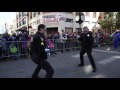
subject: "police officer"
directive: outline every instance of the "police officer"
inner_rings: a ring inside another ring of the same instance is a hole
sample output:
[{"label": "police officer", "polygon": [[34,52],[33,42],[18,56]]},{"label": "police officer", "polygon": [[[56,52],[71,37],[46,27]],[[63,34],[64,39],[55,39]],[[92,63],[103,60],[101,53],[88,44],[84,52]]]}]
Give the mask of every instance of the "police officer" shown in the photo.
[{"label": "police officer", "polygon": [[32,75],[32,78],[39,78],[38,75],[39,71],[42,69],[44,69],[46,71],[46,75],[45,78],[52,78],[54,73],[54,71],[52,67],[48,62],[46,59],[47,59],[47,54],[45,50],[46,45],[45,40],[45,36],[44,36],[46,28],[47,27],[43,24],[40,24],[38,27],[38,32],[34,35],[33,36],[31,43],[30,55],[33,62],[34,62],[38,65],[37,66],[35,70]]},{"label": "police officer", "polygon": [[92,48],[94,41],[94,39],[92,35],[92,32],[90,32],[87,26],[83,28],[83,31],[81,35],[78,40],[81,41],[81,46],[80,57],[80,61],[81,63],[77,66],[84,66],[84,58],[83,56],[86,52],[89,59],[93,69],[93,72],[96,72],[96,67],[93,57],[91,53],[92,52]]}]

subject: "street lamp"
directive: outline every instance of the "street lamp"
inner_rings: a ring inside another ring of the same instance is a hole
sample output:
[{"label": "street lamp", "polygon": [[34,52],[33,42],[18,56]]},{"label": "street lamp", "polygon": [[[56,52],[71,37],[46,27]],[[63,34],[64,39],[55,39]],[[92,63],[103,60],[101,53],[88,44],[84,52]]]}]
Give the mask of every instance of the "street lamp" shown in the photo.
[{"label": "street lamp", "polygon": [[80,13],[76,16],[76,22],[79,23],[79,28],[81,28],[81,24],[85,21],[85,16],[82,12],[78,12]]}]

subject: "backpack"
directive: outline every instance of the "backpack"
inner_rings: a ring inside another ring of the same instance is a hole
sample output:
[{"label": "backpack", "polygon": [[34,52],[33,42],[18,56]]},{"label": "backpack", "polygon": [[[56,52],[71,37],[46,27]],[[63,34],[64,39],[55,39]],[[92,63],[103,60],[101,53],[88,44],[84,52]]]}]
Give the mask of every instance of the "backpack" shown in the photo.
[{"label": "backpack", "polygon": [[16,53],[17,52],[17,48],[14,46],[13,45],[10,49],[11,54],[12,53]]}]

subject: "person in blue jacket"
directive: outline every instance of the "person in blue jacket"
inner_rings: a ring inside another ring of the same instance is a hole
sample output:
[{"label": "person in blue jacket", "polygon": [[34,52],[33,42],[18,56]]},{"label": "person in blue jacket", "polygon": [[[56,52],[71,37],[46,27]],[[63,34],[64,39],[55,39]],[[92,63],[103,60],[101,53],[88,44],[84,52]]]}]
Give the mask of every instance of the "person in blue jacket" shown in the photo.
[{"label": "person in blue jacket", "polygon": [[115,49],[116,48],[118,48],[120,41],[120,31],[117,30],[115,34],[114,35],[114,39],[113,40]]}]

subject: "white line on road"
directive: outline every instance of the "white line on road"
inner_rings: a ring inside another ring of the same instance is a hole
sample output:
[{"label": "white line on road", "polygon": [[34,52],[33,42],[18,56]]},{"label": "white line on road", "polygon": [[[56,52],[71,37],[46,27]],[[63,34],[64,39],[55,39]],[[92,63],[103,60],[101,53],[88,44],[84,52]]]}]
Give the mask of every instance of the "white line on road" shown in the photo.
[{"label": "white line on road", "polygon": [[[80,54],[75,54],[77,55],[72,55],[71,57],[75,58],[79,58],[80,56]],[[84,55],[85,56],[87,56],[86,52]],[[94,54],[93,52],[92,54]]]},{"label": "white line on road", "polygon": [[106,76],[102,74],[97,74],[99,75],[96,75],[92,77],[89,78],[106,78]]},{"label": "white line on road", "polygon": [[115,51],[111,51],[103,50],[93,49],[93,51],[104,52],[111,53],[120,54],[120,52]]},{"label": "white line on road", "polygon": [[120,58],[120,56],[113,56],[111,57],[98,62],[100,64],[106,65],[107,64],[114,61],[119,58]]}]

